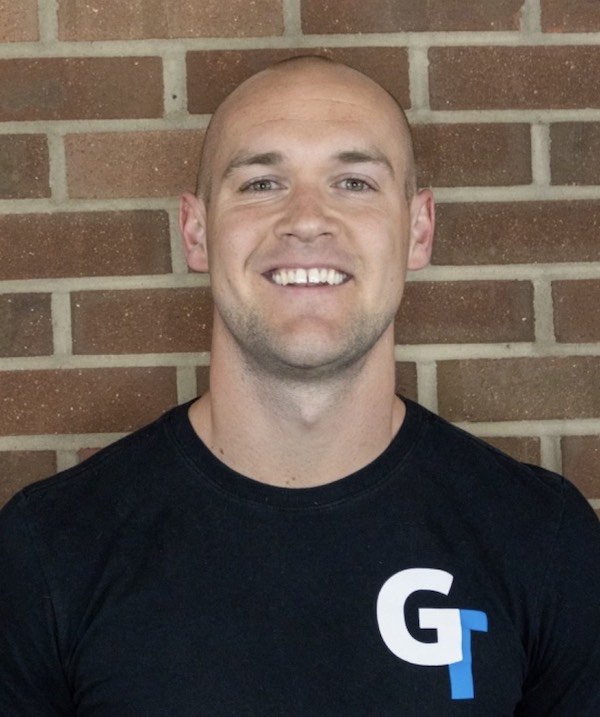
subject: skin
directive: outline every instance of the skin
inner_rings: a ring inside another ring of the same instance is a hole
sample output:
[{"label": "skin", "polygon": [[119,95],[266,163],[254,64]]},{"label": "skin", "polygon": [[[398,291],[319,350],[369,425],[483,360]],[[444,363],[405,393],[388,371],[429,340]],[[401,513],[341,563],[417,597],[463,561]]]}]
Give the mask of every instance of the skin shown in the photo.
[{"label": "skin", "polygon": [[[427,189],[407,197],[406,183],[413,164],[404,116],[386,92],[368,78],[345,66],[310,59],[270,68],[246,81],[225,101],[213,119],[201,167],[201,195],[184,194],[181,201],[180,221],[188,264],[195,271],[210,271],[215,308],[211,355],[210,390],[189,409],[192,425],[211,450],[229,466],[252,479],[283,486],[312,486],[336,480],[369,463],[384,450],[404,420],[404,404],[394,394],[394,349],[393,320],[401,299],[407,269],[420,269],[429,262],[434,224],[433,198]],[[280,286],[273,282],[273,272],[300,267],[332,268],[344,275],[344,282],[336,286]]]}]

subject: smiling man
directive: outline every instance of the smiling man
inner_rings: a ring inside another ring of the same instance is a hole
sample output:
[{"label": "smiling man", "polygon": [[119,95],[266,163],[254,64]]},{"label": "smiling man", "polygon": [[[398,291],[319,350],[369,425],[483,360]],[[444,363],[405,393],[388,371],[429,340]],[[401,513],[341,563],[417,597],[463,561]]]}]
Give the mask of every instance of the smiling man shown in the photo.
[{"label": "smiling man", "polygon": [[0,714],[20,716],[73,715],[103,717],[176,715],[180,717],[236,715],[310,717],[389,715],[445,717],[453,715],[583,717],[600,714],[600,528],[586,501],[561,477],[515,461],[394,393],[394,317],[402,297],[406,271],[423,268],[430,259],[434,220],[433,194],[416,188],[410,132],[402,111],[385,91],[359,72],[320,58],[300,58],[275,65],[244,82],[216,111],[205,139],[197,193],[182,196],[180,218],[189,267],[210,274],[215,307],[209,392],[94,456],[83,465],[25,489],[5,508],[0,519]]}]

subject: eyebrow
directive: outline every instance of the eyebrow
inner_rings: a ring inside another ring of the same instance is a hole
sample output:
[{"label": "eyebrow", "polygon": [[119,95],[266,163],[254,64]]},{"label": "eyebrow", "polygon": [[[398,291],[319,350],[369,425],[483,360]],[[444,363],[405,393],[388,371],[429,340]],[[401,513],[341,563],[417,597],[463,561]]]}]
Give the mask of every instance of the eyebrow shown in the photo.
[{"label": "eyebrow", "polygon": [[[228,164],[223,174],[223,180],[231,175],[233,171],[239,168],[257,165],[264,166],[274,166],[284,162],[284,156],[281,152],[271,151],[270,152],[256,153],[241,152],[235,155]],[[367,151],[361,150],[348,150],[342,151],[333,155],[333,159],[344,164],[373,163],[383,165],[394,178],[395,173],[391,162],[385,154],[375,148],[372,148]]]}]

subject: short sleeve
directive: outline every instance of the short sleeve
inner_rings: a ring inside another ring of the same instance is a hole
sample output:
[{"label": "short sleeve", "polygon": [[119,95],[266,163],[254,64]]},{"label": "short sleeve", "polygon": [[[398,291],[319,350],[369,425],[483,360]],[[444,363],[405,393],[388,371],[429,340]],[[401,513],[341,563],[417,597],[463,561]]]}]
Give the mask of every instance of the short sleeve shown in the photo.
[{"label": "short sleeve", "polygon": [[564,507],[554,545],[549,547],[547,553],[539,555],[539,561],[547,561],[544,583],[541,588],[538,609],[534,627],[536,634],[530,659],[530,669],[524,687],[523,698],[515,712],[518,717],[571,717],[598,717],[600,713],[600,524],[587,502],[570,483],[564,481]]},{"label": "short sleeve", "polygon": [[41,562],[35,550],[31,528],[26,519],[26,499],[23,494],[18,494],[0,512],[0,714],[24,717],[62,717],[73,714],[58,651],[54,623],[54,609],[50,593],[43,575]]}]

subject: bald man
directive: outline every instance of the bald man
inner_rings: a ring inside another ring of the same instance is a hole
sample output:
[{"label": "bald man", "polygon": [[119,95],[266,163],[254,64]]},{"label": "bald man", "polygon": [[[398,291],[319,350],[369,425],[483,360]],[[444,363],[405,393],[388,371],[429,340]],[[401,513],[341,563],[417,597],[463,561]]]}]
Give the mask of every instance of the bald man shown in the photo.
[{"label": "bald man", "polygon": [[394,318],[402,296],[406,272],[426,266],[431,252],[435,210],[431,190],[416,188],[410,132],[401,109],[383,89],[354,69],[319,58],[300,58],[275,65],[242,83],[216,111],[206,136],[196,193],[182,196],[180,222],[188,264],[195,271],[210,272],[214,311],[209,392],[103,451],[80,466],[25,489],[4,509],[0,522],[0,714],[23,716],[214,716],[529,715],[589,717],[600,714],[600,528],[586,501],[561,477],[515,461],[394,393]]}]

